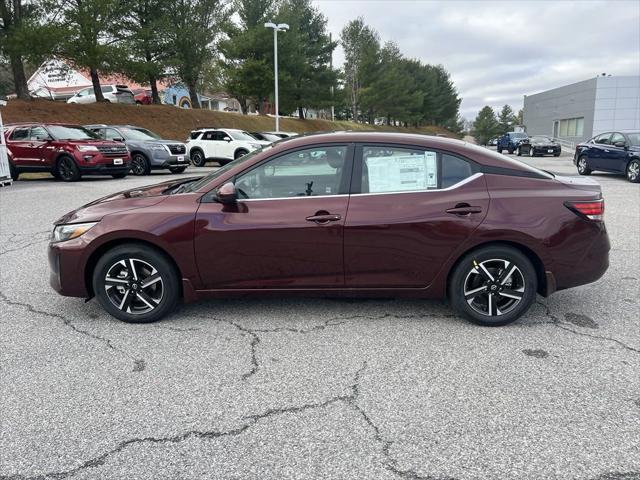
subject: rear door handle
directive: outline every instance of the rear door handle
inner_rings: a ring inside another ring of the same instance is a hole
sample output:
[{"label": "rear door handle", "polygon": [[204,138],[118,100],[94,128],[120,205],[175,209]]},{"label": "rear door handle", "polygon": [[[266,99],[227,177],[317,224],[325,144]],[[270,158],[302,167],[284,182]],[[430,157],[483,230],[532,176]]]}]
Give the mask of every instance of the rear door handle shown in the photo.
[{"label": "rear door handle", "polygon": [[337,221],[341,220],[341,215],[337,214],[326,214],[318,214],[307,217],[306,216],[306,220],[314,222],[321,224],[325,224],[330,222]]},{"label": "rear door handle", "polygon": [[457,207],[451,208],[446,210],[446,213],[462,216],[473,214],[482,213],[482,207],[477,206],[473,206],[466,204],[459,204],[455,206]]}]

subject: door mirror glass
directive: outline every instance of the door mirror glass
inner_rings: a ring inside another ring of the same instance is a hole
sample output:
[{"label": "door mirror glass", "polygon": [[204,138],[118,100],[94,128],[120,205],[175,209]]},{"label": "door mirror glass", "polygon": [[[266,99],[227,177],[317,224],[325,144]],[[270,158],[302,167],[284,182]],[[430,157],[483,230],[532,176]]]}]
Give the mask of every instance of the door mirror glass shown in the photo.
[{"label": "door mirror glass", "polygon": [[233,182],[228,182],[223,185],[217,189],[216,195],[216,199],[219,203],[226,204],[233,204],[237,202],[237,195],[236,188]]},{"label": "door mirror glass", "polygon": [[222,139],[227,142],[231,142],[233,140],[228,136],[226,136]]}]

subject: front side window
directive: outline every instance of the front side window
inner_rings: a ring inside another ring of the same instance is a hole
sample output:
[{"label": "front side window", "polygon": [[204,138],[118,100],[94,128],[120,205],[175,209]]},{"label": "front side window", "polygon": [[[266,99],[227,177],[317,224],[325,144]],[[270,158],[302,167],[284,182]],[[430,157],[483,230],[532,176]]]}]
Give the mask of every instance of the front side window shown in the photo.
[{"label": "front side window", "polygon": [[362,193],[378,193],[424,191],[438,188],[437,152],[428,150],[400,148],[391,146],[364,146],[362,160],[362,180],[361,189]]},{"label": "front side window", "polygon": [[31,128],[30,135],[30,139],[33,141],[40,141],[45,140],[50,138],[50,137],[48,133],[43,127],[39,126]]},{"label": "front side window", "polygon": [[610,143],[613,145],[615,145],[615,143],[620,142],[626,143],[626,140],[624,136],[620,133],[613,133],[612,137],[611,135]]},{"label": "front side window", "polygon": [[344,174],[347,151],[347,146],[326,146],[306,149],[284,154],[268,161],[237,177],[235,183],[239,198],[244,199],[267,199],[335,195],[339,194]]},{"label": "front side window", "polygon": [[190,139],[193,140],[197,139],[200,135],[203,132],[197,131],[192,131],[190,134]]},{"label": "front side window", "polygon": [[106,128],[105,131],[104,138],[108,140],[118,140],[122,139],[122,134],[121,134],[116,130],[112,128]]}]

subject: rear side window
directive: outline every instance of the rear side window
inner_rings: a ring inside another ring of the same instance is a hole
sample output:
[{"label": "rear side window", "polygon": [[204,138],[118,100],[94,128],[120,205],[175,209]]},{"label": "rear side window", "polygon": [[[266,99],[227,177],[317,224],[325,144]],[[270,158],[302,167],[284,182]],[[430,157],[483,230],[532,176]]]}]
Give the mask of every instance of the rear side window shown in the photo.
[{"label": "rear side window", "polygon": [[471,164],[465,160],[459,157],[447,154],[443,154],[441,164],[441,187],[446,188],[450,187],[464,180],[473,174],[473,170]]},{"label": "rear side window", "polygon": [[20,141],[25,140],[28,138],[29,134],[29,128],[18,128],[13,131],[13,132],[10,137],[10,140],[16,141]]},{"label": "rear side window", "polygon": [[362,157],[362,174],[361,193],[379,193],[423,191],[438,188],[437,152],[420,149],[399,148],[392,146],[364,146]]}]

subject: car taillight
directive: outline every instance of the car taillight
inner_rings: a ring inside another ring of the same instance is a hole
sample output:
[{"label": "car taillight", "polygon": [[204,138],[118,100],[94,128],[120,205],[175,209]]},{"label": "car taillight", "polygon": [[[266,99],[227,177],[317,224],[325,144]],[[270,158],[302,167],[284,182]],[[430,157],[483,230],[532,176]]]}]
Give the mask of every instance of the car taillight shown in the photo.
[{"label": "car taillight", "polygon": [[604,199],[599,200],[584,202],[565,202],[565,206],[576,213],[591,220],[596,221],[602,221],[604,217]]}]

